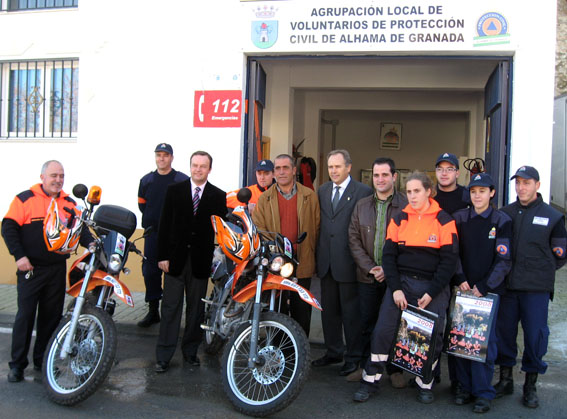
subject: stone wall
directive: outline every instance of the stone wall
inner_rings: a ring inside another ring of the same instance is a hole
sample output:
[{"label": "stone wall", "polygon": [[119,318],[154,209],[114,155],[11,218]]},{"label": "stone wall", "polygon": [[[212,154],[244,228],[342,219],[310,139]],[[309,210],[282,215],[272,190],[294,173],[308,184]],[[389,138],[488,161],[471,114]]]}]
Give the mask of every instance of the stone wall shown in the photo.
[{"label": "stone wall", "polygon": [[567,0],[557,0],[557,29],[556,52],[556,70],[555,93],[555,97],[562,95],[567,94]]}]

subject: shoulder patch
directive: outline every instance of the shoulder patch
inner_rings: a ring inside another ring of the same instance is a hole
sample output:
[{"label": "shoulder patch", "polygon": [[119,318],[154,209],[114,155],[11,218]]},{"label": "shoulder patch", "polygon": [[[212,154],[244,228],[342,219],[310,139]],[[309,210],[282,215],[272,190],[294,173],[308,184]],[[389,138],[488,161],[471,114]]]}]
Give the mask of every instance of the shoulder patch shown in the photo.
[{"label": "shoulder patch", "polygon": [[23,203],[34,196],[33,192],[30,190],[26,190],[17,195],[18,199]]}]

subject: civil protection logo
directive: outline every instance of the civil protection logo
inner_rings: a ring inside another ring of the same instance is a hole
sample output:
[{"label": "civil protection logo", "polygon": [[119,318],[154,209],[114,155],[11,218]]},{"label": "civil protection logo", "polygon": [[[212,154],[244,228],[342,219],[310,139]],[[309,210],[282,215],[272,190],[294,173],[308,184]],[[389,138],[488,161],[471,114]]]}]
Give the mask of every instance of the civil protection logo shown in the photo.
[{"label": "civil protection logo", "polygon": [[508,32],[508,23],[504,16],[496,12],[489,12],[484,14],[478,19],[476,27],[477,36],[474,39],[474,47],[482,46],[506,44],[510,44],[510,35]]},{"label": "civil protection logo", "polygon": [[272,47],[278,39],[278,21],[273,19],[278,9],[277,9],[272,6],[256,7],[253,12],[257,18],[262,20],[251,21],[251,38],[254,45],[259,48],[264,49]]}]

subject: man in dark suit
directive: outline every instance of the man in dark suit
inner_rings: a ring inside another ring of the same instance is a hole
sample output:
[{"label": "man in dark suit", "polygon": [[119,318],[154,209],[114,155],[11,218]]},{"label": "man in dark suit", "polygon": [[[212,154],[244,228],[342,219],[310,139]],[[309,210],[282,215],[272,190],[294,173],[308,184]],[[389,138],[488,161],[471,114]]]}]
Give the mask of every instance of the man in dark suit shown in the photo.
[{"label": "man in dark suit", "polygon": [[200,300],[206,296],[207,287],[214,247],[214,232],[210,219],[211,214],[225,217],[227,213],[226,200],[226,193],[207,181],[212,165],[212,157],[204,151],[197,151],[191,156],[190,163],[191,179],[170,185],[167,190],[158,230],[158,265],[165,273],[161,312],[160,331],[156,349],[156,372],[166,372],[177,345],[182,314],[184,291],[186,299],[186,319],[185,330],[182,342],[182,352],[185,361],[194,366],[201,365],[196,353],[203,335],[200,326],[203,320],[204,303]]},{"label": "man in dark suit", "polygon": [[[356,181],[350,177],[352,162],[347,150],[333,150],[328,155],[328,169],[331,180],[320,187],[318,193],[321,211],[320,231],[317,249],[317,275],[321,279],[322,321],[325,345],[328,350],[324,356],[312,362],[312,366],[319,367],[339,363],[344,359],[344,364],[338,374],[345,376],[357,370],[362,354],[362,326],[360,315],[356,274],[356,265],[349,249],[348,230],[352,212],[358,200],[372,194],[372,189],[368,186]],[[343,329],[346,341],[346,353],[343,338]]]}]

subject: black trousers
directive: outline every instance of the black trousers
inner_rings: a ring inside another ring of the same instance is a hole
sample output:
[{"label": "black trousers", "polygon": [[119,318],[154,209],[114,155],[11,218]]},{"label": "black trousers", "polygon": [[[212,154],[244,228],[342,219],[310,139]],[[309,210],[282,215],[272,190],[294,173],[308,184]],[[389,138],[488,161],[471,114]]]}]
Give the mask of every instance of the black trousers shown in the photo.
[{"label": "black trousers", "polygon": [[[345,362],[360,362],[363,350],[362,327],[360,305],[358,294],[358,282],[337,282],[329,272],[321,279],[322,317],[322,322],[325,345],[327,349],[327,356],[334,358],[344,358]],[[343,330],[346,342],[346,346],[343,340]]]},{"label": "black trousers", "polygon": [[162,277],[163,273],[158,266],[157,255],[157,231],[153,230],[149,236],[144,239],[144,256],[147,258],[143,261],[142,268],[142,272],[146,289],[145,300],[147,302],[161,299],[162,295]]},{"label": "black trousers", "polygon": [[[302,300],[297,292],[291,291],[284,291],[287,293],[289,300],[289,304],[282,304],[281,313],[288,314],[295,320],[296,320],[303,329],[309,338],[311,320],[312,306]],[[304,288],[310,291],[311,278],[298,278],[298,284]]]},{"label": "black trousers", "polygon": [[191,256],[189,256],[181,276],[165,275],[161,312],[160,330],[156,350],[156,361],[161,362],[170,362],[177,346],[182,315],[184,294],[186,305],[186,320],[184,333],[181,346],[184,357],[196,355],[202,339],[202,330],[200,326],[204,319],[204,302],[200,300],[205,297],[208,283],[207,279],[197,278],[192,275]]},{"label": "black trousers", "polygon": [[51,336],[60,322],[64,303],[65,287],[66,263],[62,262],[52,266],[36,266],[33,271],[33,275],[26,279],[27,272],[17,271],[18,309],[13,327],[10,368],[18,368],[23,370],[28,364],[28,356],[36,314],[37,314],[36,338],[33,353],[33,361],[36,366],[42,366],[44,352]]}]

